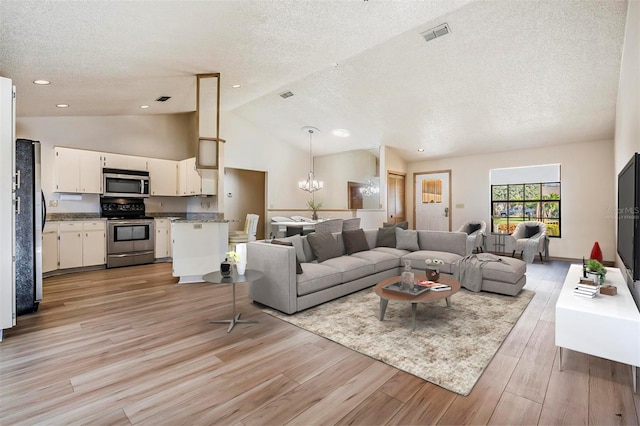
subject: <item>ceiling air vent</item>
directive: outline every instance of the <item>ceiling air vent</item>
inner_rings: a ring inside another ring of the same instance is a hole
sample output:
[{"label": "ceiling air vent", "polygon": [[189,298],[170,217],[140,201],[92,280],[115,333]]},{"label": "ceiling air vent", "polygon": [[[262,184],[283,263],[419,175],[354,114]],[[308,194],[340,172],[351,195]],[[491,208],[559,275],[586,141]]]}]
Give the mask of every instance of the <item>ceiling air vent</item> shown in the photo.
[{"label": "ceiling air vent", "polygon": [[427,42],[450,33],[451,32],[450,28],[447,23],[446,23],[433,28],[428,30],[422,33],[421,34]]},{"label": "ceiling air vent", "polygon": [[287,91],[280,94],[278,95],[284,99],[288,98],[294,95],[291,91]]},{"label": "ceiling air vent", "polygon": [[162,96],[158,98],[154,101],[162,102],[165,102],[171,98],[170,96]]}]

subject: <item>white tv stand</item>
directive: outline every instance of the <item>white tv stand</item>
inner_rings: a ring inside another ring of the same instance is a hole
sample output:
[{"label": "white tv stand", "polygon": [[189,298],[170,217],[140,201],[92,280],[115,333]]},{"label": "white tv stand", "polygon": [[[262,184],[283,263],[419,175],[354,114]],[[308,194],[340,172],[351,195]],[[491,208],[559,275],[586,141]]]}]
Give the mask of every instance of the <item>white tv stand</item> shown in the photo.
[{"label": "white tv stand", "polygon": [[617,294],[613,296],[599,294],[592,299],[575,296],[573,291],[582,275],[582,265],[578,264],[570,267],[556,305],[555,334],[556,346],[560,347],[560,370],[562,366],[562,352],[564,348],[596,356],[631,365],[632,375],[633,391],[637,393],[637,366],[640,366],[640,314],[622,274],[619,269],[607,268],[606,284],[617,286]]}]

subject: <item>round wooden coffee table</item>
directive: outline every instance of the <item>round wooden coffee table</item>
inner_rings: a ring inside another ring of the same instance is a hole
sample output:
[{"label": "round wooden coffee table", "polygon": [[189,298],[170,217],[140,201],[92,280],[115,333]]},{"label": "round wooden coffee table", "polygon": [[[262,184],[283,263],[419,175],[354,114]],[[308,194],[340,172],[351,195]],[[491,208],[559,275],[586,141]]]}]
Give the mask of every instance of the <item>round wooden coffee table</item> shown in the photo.
[{"label": "round wooden coffee table", "polygon": [[[441,274],[438,283],[445,284],[451,287],[451,290],[445,291],[428,291],[416,296],[401,293],[393,291],[385,290],[384,287],[399,281],[402,277],[398,276],[392,277],[378,283],[374,288],[375,293],[380,297],[380,309],[379,320],[383,321],[389,299],[390,300],[412,303],[412,330],[415,330],[415,324],[417,307],[417,303],[441,299],[445,298],[448,308],[450,305],[450,297],[461,289],[461,284],[450,275]],[[415,282],[428,279],[424,274],[415,274]]]}]

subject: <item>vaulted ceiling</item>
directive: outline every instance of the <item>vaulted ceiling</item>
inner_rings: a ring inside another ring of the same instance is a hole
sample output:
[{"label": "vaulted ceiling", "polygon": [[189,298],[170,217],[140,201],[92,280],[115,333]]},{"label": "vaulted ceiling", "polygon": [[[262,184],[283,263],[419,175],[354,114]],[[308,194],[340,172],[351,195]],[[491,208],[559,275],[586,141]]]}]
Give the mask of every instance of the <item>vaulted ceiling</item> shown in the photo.
[{"label": "vaulted ceiling", "polygon": [[[616,0],[511,1],[325,0],[112,1],[0,1],[0,75],[14,79],[18,94],[18,116],[171,114],[195,110],[195,73],[222,73],[221,108],[234,113],[281,139],[305,149],[309,142],[299,128],[310,124],[323,130],[314,141],[314,151],[320,154],[385,144],[396,148],[407,160],[425,159],[613,138],[618,80],[627,4]],[[420,34],[445,22],[452,32],[429,42]],[[330,133],[337,128],[350,130],[350,138],[339,138]],[[51,85],[35,86],[32,80],[50,79]],[[160,96],[172,96],[165,104],[153,101]],[[295,95],[284,100],[278,94],[289,90]],[[55,108],[60,103],[69,104],[69,108]]]}]

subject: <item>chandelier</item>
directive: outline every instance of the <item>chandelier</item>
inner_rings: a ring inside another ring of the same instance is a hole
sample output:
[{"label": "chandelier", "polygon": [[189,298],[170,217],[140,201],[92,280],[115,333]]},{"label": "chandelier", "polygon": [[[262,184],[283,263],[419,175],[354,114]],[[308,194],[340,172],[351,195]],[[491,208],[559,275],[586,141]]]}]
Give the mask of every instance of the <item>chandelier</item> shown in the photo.
[{"label": "chandelier", "polygon": [[312,135],[315,133],[320,133],[319,129],[309,126],[304,126],[302,130],[309,133],[309,146],[310,144],[309,153],[309,161],[310,163],[309,172],[306,180],[299,181],[298,185],[300,189],[312,193],[323,188],[323,182],[318,180],[314,176],[313,167],[312,144]]},{"label": "chandelier", "polygon": [[370,180],[368,180],[366,184],[358,189],[363,196],[369,196],[377,194],[380,192],[379,186],[374,185],[376,184]]}]

